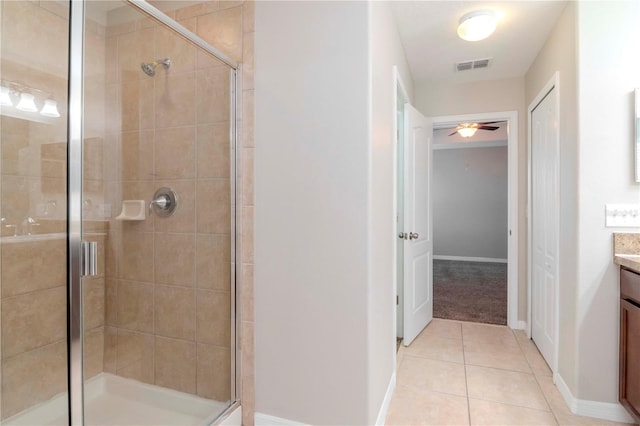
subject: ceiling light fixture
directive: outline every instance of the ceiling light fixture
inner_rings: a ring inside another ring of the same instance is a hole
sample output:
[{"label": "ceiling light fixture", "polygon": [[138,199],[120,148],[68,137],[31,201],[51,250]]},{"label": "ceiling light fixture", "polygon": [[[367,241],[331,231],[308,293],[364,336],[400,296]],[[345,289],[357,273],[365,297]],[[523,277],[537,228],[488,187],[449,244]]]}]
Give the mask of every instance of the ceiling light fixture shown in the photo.
[{"label": "ceiling light fixture", "polygon": [[457,130],[457,131],[462,137],[469,138],[473,136],[476,132],[478,129],[478,124],[476,123],[462,123],[458,129]]},{"label": "ceiling light fixture", "polygon": [[495,31],[497,23],[497,18],[494,12],[487,10],[478,10],[466,14],[461,17],[457,31],[458,35],[463,39],[469,41],[477,41],[482,40],[490,36]]}]

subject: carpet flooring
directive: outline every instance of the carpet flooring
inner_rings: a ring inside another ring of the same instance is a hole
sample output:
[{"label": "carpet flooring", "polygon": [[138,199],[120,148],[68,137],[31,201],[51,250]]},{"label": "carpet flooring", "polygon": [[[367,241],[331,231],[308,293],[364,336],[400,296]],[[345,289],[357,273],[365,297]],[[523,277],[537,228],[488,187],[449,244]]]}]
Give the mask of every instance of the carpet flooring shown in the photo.
[{"label": "carpet flooring", "polygon": [[440,260],[433,260],[433,282],[434,318],[440,318],[503,325],[507,325],[507,263],[493,263]]}]

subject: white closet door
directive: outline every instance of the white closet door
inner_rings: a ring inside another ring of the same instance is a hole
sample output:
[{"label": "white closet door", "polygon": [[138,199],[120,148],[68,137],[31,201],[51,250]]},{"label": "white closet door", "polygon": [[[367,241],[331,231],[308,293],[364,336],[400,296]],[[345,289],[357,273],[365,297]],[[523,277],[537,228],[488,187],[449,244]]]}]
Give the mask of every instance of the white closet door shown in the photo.
[{"label": "white closet door", "polygon": [[532,206],[532,242],[531,319],[532,323],[531,330],[532,338],[549,365],[553,368],[555,363],[556,321],[556,299],[558,280],[558,255],[557,251],[558,231],[558,211],[559,195],[558,191],[559,151],[557,96],[557,89],[553,87],[531,113],[531,128],[532,180],[531,184]]}]

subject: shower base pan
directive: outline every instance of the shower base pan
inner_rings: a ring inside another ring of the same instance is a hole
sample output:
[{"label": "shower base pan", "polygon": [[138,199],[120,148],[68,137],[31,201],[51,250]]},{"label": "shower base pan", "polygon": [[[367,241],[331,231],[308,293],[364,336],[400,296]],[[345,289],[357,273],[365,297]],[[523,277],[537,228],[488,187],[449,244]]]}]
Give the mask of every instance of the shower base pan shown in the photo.
[{"label": "shower base pan", "polygon": [[[229,403],[209,400],[185,393],[143,383],[106,373],[102,373],[88,381],[85,385],[85,425],[105,426],[122,425],[151,425],[155,426],[164,425],[184,426],[189,425],[207,425],[228,407]],[[2,422],[3,425],[12,426],[55,425],[68,426],[67,409],[67,393],[56,396],[50,400],[37,405]]]}]

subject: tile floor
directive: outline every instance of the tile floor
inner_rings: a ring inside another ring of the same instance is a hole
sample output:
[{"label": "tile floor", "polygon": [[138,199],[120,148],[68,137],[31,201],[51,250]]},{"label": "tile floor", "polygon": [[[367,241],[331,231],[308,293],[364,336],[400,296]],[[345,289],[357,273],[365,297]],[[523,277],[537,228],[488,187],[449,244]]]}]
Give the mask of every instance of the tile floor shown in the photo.
[{"label": "tile floor", "polygon": [[522,331],[512,331],[506,327],[457,321],[434,319],[409,347],[400,346],[398,353],[397,384],[385,425],[619,425],[619,423],[572,415],[552,381],[551,371],[533,343]]}]

